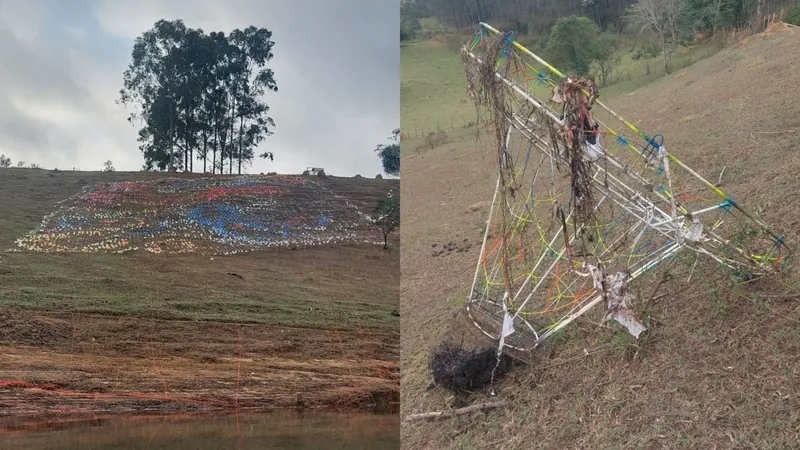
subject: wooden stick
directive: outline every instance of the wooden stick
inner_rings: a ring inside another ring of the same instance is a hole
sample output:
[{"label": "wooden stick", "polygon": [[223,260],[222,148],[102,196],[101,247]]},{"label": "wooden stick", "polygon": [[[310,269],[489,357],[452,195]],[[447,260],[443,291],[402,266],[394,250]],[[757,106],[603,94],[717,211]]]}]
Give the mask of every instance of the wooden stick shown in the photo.
[{"label": "wooden stick", "polygon": [[727,166],[724,166],[719,175],[718,184],[717,182],[716,186],[719,187],[722,185],[722,178],[725,170]]},{"label": "wooden stick", "polygon": [[798,130],[796,129],[786,129],[788,130],[774,131],[752,131],[751,134],[785,134],[783,133],[789,134],[793,134],[798,132]]},{"label": "wooden stick", "polygon": [[477,404],[462,408],[445,411],[440,411],[412,414],[406,417],[406,421],[411,421],[438,418],[447,418],[467,414],[478,411],[498,408],[506,406],[506,401],[500,401],[498,402]]}]

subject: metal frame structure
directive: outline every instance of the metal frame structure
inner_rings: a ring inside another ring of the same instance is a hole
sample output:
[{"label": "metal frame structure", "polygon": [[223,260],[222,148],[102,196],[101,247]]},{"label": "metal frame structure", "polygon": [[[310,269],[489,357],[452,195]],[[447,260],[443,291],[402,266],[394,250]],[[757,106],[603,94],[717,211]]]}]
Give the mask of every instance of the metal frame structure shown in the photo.
[{"label": "metal frame structure", "polygon": [[[632,225],[610,245],[592,255],[598,260],[622,260],[615,249],[617,242],[635,236],[630,252],[646,238],[660,242],[657,248],[624,268],[627,281],[632,281],[686,250],[705,256],[730,269],[756,274],[771,273],[782,251],[791,252],[782,237],[773,232],[764,222],[747,211],[718,187],[701,176],[664,148],[663,142],[649,136],[601,102],[595,101],[608,118],[598,122],[615,146],[627,151],[616,154],[601,146],[602,154],[597,163],[591,164],[592,188],[597,196],[595,211],[602,215],[602,208],[613,207],[632,220]],[[582,278],[592,278],[585,272],[586,260],[579,266],[570,258],[569,282],[553,275],[557,264],[569,256],[570,246],[583,229],[577,231],[558,247],[553,247],[563,233],[558,228],[541,241],[544,249],[532,267],[528,265],[513,290],[508,288],[510,281],[496,282],[501,276],[497,257],[491,271],[487,271],[488,242],[498,210],[529,225],[531,220],[514,211],[515,207],[531,209],[536,197],[534,186],[539,172],[537,168],[527,199],[515,205],[505,203],[500,175],[497,181],[472,286],[465,308],[474,325],[485,335],[499,342],[499,350],[531,350],[608,298],[608,288],[595,280],[594,286],[562,306],[550,304],[544,309],[544,286],[562,284],[570,291]],[[568,163],[557,145],[547,138],[543,121],[562,129],[565,124],[559,112],[538,97],[536,92],[499,69],[493,73],[504,86],[508,94],[526,108],[516,108],[507,120],[509,125],[502,151],[509,149],[513,140],[518,137],[528,145],[526,166],[534,149],[541,158],[540,165],[553,167]],[[513,33],[504,33],[482,22],[475,38],[461,50],[467,62],[477,65],[493,64],[496,69],[499,61],[484,61],[475,49],[491,39],[503,39],[507,48],[504,55],[511,53],[530,69],[536,70],[535,83],[554,87],[567,76],[513,39]],[[717,229],[735,212],[736,218],[746,220],[774,244],[766,254],[758,254],[738,245]],[[681,199],[673,170],[679,170],[685,182],[693,182],[722,200],[715,202],[701,201],[697,206]],[[615,120],[620,122],[634,135],[631,139],[608,125]],[[653,150],[647,155],[633,144],[636,137]],[[533,64],[544,66],[556,79],[547,78]],[[503,246],[513,233],[502,229]],[[567,217],[567,222],[575,211],[571,208]],[[528,112],[532,109],[539,114],[535,117]],[[546,316],[546,323],[536,322]],[[513,335],[524,336],[514,341]]]}]

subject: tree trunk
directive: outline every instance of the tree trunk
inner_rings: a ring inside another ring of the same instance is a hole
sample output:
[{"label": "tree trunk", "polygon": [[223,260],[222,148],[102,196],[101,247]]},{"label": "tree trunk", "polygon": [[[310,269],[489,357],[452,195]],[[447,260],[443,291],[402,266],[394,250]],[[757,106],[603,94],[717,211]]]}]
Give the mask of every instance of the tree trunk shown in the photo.
[{"label": "tree trunk", "polygon": [[758,32],[762,31],[763,27],[764,18],[763,13],[764,15],[764,6],[765,0],[758,0],[757,4],[757,8],[755,22],[757,28],[753,31]]},{"label": "tree trunk", "polygon": [[207,170],[207,137],[205,133],[206,132],[202,133],[203,141],[203,174],[206,174]]},{"label": "tree trunk", "polygon": [[[227,143],[228,145],[228,137],[226,131],[227,125],[225,123],[220,130],[220,175],[224,174],[224,166],[226,155],[227,157],[226,151],[228,148]],[[224,112],[223,117],[227,115]]]},{"label": "tree trunk", "polygon": [[173,115],[174,113],[172,103],[172,99],[170,102],[169,133],[169,148],[170,146],[169,156],[168,171],[171,172],[173,171],[174,147],[174,124]]},{"label": "tree trunk", "polygon": [[[192,138],[196,137],[196,132],[195,127],[196,123],[194,115],[194,110],[192,109],[189,115],[191,119],[191,125],[187,131],[187,134],[191,134]],[[189,146],[188,150],[189,156],[188,155],[189,163],[189,171],[193,173],[194,148],[194,147]]]},{"label": "tree trunk", "polygon": [[217,165],[216,164],[216,160],[218,141],[218,124],[215,120],[214,133],[214,141],[213,148],[212,153],[213,151],[212,168],[212,174],[215,174]]},{"label": "tree trunk", "polygon": [[242,149],[243,143],[243,116],[240,116],[239,139],[239,146],[238,155],[239,159],[238,163],[238,174],[241,175],[242,164],[243,148]]},{"label": "tree trunk", "polygon": [[229,144],[230,142],[229,161],[229,174],[232,174],[233,168],[233,157],[234,157],[233,153],[234,147],[233,143],[234,135],[235,119],[234,115],[235,111],[235,103],[231,110]]},{"label": "tree trunk", "polygon": [[598,28],[599,27],[602,31],[603,27],[600,14],[599,5],[599,0],[594,2]]}]

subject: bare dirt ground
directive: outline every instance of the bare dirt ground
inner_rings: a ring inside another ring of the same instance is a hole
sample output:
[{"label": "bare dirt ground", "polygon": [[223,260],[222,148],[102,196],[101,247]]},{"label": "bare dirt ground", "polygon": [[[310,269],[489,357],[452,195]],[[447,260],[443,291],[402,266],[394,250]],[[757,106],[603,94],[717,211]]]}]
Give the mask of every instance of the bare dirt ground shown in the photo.
[{"label": "bare dirt ground", "polygon": [[[505,400],[509,406],[500,410],[438,421],[403,422],[402,448],[507,448],[632,449],[691,448],[800,448],[800,399],[797,394],[800,365],[800,310],[795,268],[793,277],[779,278],[759,287],[737,287],[709,271],[686,286],[686,272],[675,272],[674,293],[647,306],[654,323],[645,338],[636,341],[610,329],[581,320],[567,328],[531,365],[519,367],[495,386],[497,397],[477,392],[470,402]],[[622,115],[650,133],[664,133],[666,148],[699,172],[715,179],[724,166],[723,189],[747,207],[766,206],[766,221],[788,236],[787,242],[797,244],[800,233],[800,213],[793,199],[800,185],[800,106],[792,93],[800,81],[795,65],[800,58],[800,30],[792,29],[755,37],[623,97],[603,100]],[[427,390],[432,380],[426,364],[432,347],[439,343],[466,298],[481,245],[477,245],[487,212],[479,203],[491,200],[496,175],[495,161],[486,141],[475,143],[474,129],[455,133],[453,142],[420,154],[414,141],[404,142],[402,197],[401,292],[401,415],[447,409],[453,404],[451,394],[438,388]],[[442,244],[466,241],[474,244],[464,251],[440,253]]]},{"label": "bare dirt ground", "polygon": [[396,332],[369,330],[337,331],[241,324],[75,315],[42,314],[13,309],[0,313],[4,327],[0,349],[4,363],[0,373],[0,404],[4,415],[51,412],[191,410],[195,409],[305,406],[310,407],[329,406],[356,408],[391,399],[396,388],[393,380],[398,365],[391,356],[396,353]]},{"label": "bare dirt ground", "polygon": [[[139,251],[124,255],[0,253],[0,427],[19,427],[21,414],[38,421],[42,415],[73,413],[163,412],[284,407],[372,408],[398,401],[399,320],[398,316],[399,256],[397,249],[384,250],[376,245],[346,245],[256,252],[213,258],[190,255],[155,255]],[[35,228],[43,216],[54,209],[54,203],[79,191],[82,185],[105,181],[154,179],[164,174],[61,172],[27,169],[0,169],[0,249],[10,249],[15,238]],[[328,178],[323,183],[368,213],[378,198],[400,187],[396,180]]]}]

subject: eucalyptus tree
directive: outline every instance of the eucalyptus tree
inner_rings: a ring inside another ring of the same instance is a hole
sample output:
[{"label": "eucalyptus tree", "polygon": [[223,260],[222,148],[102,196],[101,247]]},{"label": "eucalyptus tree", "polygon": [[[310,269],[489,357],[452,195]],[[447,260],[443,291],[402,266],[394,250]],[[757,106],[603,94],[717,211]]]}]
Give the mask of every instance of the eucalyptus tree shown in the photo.
[{"label": "eucalyptus tree", "polygon": [[181,20],[160,20],[135,40],[129,65],[123,75],[123,85],[118,102],[132,109],[127,121],[141,126],[137,139],[144,157],[144,170],[194,170],[194,160],[202,160],[204,173],[209,170],[213,173],[223,173],[226,162],[230,174],[237,165],[239,171],[254,158],[256,147],[272,134],[275,123],[268,115],[269,109],[264,97],[268,92],[278,92],[274,72],[266,66],[273,56],[272,33],[267,29],[251,26],[243,30],[235,30],[227,36],[224,32],[205,33],[202,29],[187,28]]}]

